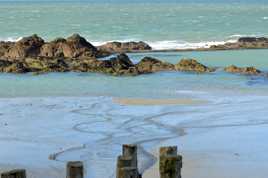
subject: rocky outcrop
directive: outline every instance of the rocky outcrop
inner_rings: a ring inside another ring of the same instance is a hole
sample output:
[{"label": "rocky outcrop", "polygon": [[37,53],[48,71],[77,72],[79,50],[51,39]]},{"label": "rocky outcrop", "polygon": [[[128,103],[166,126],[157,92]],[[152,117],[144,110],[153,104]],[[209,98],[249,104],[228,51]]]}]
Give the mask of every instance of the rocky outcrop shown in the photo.
[{"label": "rocky outcrop", "polygon": [[137,64],[136,65],[137,68],[140,73],[150,73],[162,71],[167,71],[174,70],[175,68],[173,64],[161,61],[157,59],[149,57],[145,57]]},{"label": "rocky outcrop", "polygon": [[7,50],[4,53],[3,57],[10,60],[16,60],[23,59],[27,57],[35,57],[39,55],[41,46],[44,44],[44,40],[36,35],[32,35],[32,36],[22,38],[22,39],[17,42],[13,45],[9,46],[7,46]]},{"label": "rocky outcrop", "polygon": [[222,45],[215,45],[210,47],[210,49],[215,50],[219,49],[223,50],[236,49],[263,49],[268,48],[268,38],[260,37],[262,38],[252,37],[241,37],[243,38],[239,38],[237,42],[231,43],[226,43]]},{"label": "rocky outcrop", "polygon": [[152,49],[149,45],[144,42],[140,41],[141,42],[110,42],[105,44],[98,47],[99,50],[105,52],[105,51],[111,53],[120,53],[124,52],[141,51],[150,50]]},{"label": "rocky outcrop", "polygon": [[[10,61],[5,59],[0,59],[0,72],[5,73],[24,73],[31,72],[37,74],[52,72],[67,72],[71,71],[78,72],[94,72],[101,73],[118,76],[126,75],[130,76],[134,76],[142,74],[153,73],[161,71],[180,71],[202,73],[206,73],[215,71],[215,69],[206,66],[200,63],[193,59],[182,59],[179,63],[174,65],[154,58],[148,57],[143,58],[139,63],[133,64],[127,55],[123,53],[109,59],[104,60],[100,60],[96,58],[82,58],[80,59],[76,58],[54,57],[34,57],[36,58],[28,57],[24,59]],[[233,65],[227,67],[224,69],[226,72],[243,74],[246,75],[259,75],[264,76],[264,73],[254,67],[238,67]]]},{"label": "rocky outcrop", "polygon": [[4,55],[8,50],[10,48],[16,43],[12,42],[0,42],[0,57],[3,57]]},{"label": "rocky outcrop", "polygon": [[116,75],[138,75],[139,73],[136,67],[131,61],[127,55],[122,53],[123,54],[120,54],[116,57],[114,57],[108,60],[101,61],[101,66],[103,66],[101,70],[105,70],[102,72]]},{"label": "rocky outcrop", "polygon": [[32,72],[36,73],[59,72],[66,72],[70,71],[81,72],[96,72],[108,74],[113,75],[138,75],[139,73],[136,67],[131,61],[126,54],[121,54],[117,56],[106,60],[99,60],[95,58],[91,58],[79,59],[75,58],[53,57],[54,58],[46,57],[40,57],[32,58],[28,57],[22,60],[11,61],[5,60],[0,60],[0,72],[13,73],[21,73]]},{"label": "rocky outcrop", "polygon": [[243,43],[255,43],[259,42],[264,43],[268,43],[268,38],[263,37],[257,38],[259,37],[242,37],[238,39],[238,42]]},{"label": "rocky outcrop", "polygon": [[215,71],[215,69],[208,67],[198,62],[197,60],[193,59],[182,59],[179,63],[175,65],[175,69],[178,71],[182,71],[193,72],[202,73],[211,72]]},{"label": "rocky outcrop", "polygon": [[[45,42],[43,39],[36,35],[23,38],[16,42],[0,42],[0,72],[17,73],[36,72],[34,73],[55,72],[66,72],[70,71],[81,72],[97,72],[114,75],[135,75],[158,72],[161,71],[181,71],[201,73],[212,72],[216,69],[205,66],[194,59],[183,59],[176,65],[150,57],[144,57],[138,64],[133,64],[132,62],[126,54],[119,52],[124,51],[138,51],[151,50],[151,47],[147,44],[143,42],[130,42],[126,43],[112,42],[97,48],[91,44],[84,38],[77,34],[75,34],[65,39],[63,38],[58,38],[50,42]],[[235,43],[228,43],[222,46],[215,46],[215,49],[230,49],[253,48],[268,48],[268,38],[258,38],[244,37],[246,38],[241,38]],[[246,74],[249,75],[257,75],[263,72],[253,67],[240,68],[235,66],[230,66],[224,69],[226,72]],[[115,57],[105,60],[98,59],[98,57],[109,55],[112,53],[121,53]]]},{"label": "rocky outcrop", "polygon": [[234,65],[233,65],[226,67],[224,70],[227,72],[232,73],[236,73],[248,75],[260,75],[262,72],[254,67],[238,67]]},{"label": "rocky outcrop", "polygon": [[85,58],[92,58],[92,57],[96,58],[106,56],[111,54],[107,52],[103,52],[99,51],[96,47],[91,44],[84,38],[77,34],[74,34],[66,39],[62,38],[58,38],[50,42],[45,42],[43,39],[36,35],[28,36],[30,37],[25,37],[20,40],[16,42],[0,42],[0,57],[12,61],[19,60],[23,60],[26,58],[34,58],[43,57],[56,58],[60,57],[69,58],[78,58],[76,59]]},{"label": "rocky outcrop", "polygon": [[40,50],[40,54],[37,56],[48,57],[56,57],[75,58],[95,57],[99,56],[98,55],[98,51],[96,47],[95,47],[91,44],[84,38],[77,34],[75,34],[70,37],[66,39],[62,38],[58,38],[53,41],[47,43],[42,46]]}]

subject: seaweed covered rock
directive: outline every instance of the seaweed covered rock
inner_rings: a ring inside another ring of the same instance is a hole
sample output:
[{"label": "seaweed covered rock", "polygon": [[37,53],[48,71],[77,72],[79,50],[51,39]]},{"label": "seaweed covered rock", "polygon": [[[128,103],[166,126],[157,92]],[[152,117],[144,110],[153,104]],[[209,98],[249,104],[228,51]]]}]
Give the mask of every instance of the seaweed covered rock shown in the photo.
[{"label": "seaweed covered rock", "polygon": [[0,60],[0,72],[7,73],[24,73],[29,72],[29,71],[23,62],[18,61],[12,62],[5,60]]},{"label": "seaweed covered rock", "polygon": [[43,73],[50,72],[65,72],[70,71],[69,67],[70,66],[66,63],[67,59],[61,58],[51,58],[40,57],[36,58],[26,58],[24,62],[24,63],[30,73],[31,72]]},{"label": "seaweed covered rock", "polygon": [[211,72],[215,71],[215,69],[208,67],[198,62],[197,60],[193,59],[182,59],[179,63],[175,65],[175,70],[180,71],[184,71],[193,72],[202,73]]},{"label": "seaweed covered rock", "polygon": [[117,56],[109,59],[110,60],[105,60],[101,61],[100,66],[102,67],[98,67],[105,73],[109,73],[115,75],[138,75],[139,73],[136,67],[129,58],[126,54],[122,53]]},{"label": "seaweed covered rock", "polygon": [[136,65],[137,68],[140,73],[150,73],[162,71],[167,71],[174,70],[175,68],[173,64],[166,62],[161,61],[157,59],[150,57],[145,57],[137,64]]},{"label": "seaweed covered rock", "polygon": [[3,56],[5,58],[11,60],[18,60],[23,59],[26,57],[35,57],[39,55],[41,46],[44,44],[44,40],[38,36],[37,35],[33,35],[31,36],[22,38],[22,39],[17,42],[13,45],[10,46],[5,52]]},{"label": "seaweed covered rock", "polygon": [[238,67],[234,65],[233,65],[226,67],[224,70],[227,72],[232,73],[236,73],[248,75],[258,75],[262,73],[262,72],[254,67]]},{"label": "seaweed covered rock", "polygon": [[153,49],[146,43],[141,41],[139,42],[110,42],[100,46],[97,48],[101,51],[106,51],[112,53],[128,52],[133,51],[140,51],[149,50]]},{"label": "seaweed covered rock", "polygon": [[5,60],[0,60],[0,72],[5,72],[7,67],[11,66],[12,64],[12,62]]}]

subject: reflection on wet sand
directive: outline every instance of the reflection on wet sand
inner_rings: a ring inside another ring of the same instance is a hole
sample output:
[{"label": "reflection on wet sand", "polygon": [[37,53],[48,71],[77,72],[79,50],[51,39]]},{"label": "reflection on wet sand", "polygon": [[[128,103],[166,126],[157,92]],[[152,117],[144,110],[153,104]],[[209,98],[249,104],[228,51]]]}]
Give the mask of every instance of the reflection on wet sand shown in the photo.
[{"label": "reflection on wet sand", "polygon": [[136,98],[115,98],[112,100],[116,103],[118,103],[124,105],[196,105],[205,104],[209,102],[205,100],[192,99],[188,99],[184,98],[180,99],[154,99]]}]

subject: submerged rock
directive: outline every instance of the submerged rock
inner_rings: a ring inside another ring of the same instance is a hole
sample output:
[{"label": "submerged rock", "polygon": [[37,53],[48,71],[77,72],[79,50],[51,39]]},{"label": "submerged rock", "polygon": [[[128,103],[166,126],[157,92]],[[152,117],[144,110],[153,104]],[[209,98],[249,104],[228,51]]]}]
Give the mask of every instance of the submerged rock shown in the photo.
[{"label": "submerged rock", "polygon": [[173,64],[166,62],[161,61],[157,59],[150,57],[145,57],[137,64],[136,65],[137,68],[140,73],[150,73],[162,71],[167,71],[174,70],[175,68]]},{"label": "submerged rock", "polygon": [[262,73],[262,72],[254,67],[238,67],[234,65],[233,65],[226,67],[224,70],[227,72],[232,73],[236,73],[248,75],[258,75]]},{"label": "submerged rock", "polygon": [[149,50],[153,49],[146,43],[141,41],[139,42],[110,42],[100,46],[97,48],[101,51],[106,51],[112,53],[128,52],[135,51],[140,51]]},{"label": "submerged rock", "polygon": [[175,69],[178,71],[182,71],[195,72],[199,73],[214,72],[215,70],[215,69],[208,67],[198,62],[197,60],[193,59],[182,59],[179,63],[175,65]]}]

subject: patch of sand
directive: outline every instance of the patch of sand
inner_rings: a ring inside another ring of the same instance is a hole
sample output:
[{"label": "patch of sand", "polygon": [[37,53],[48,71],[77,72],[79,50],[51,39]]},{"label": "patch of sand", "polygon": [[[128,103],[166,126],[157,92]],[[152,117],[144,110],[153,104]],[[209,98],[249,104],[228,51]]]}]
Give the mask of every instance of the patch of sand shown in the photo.
[{"label": "patch of sand", "polygon": [[184,99],[186,98],[180,99],[154,99],[136,98],[113,98],[113,101],[116,103],[124,105],[196,105],[205,104],[209,102],[205,100],[189,99]]}]

